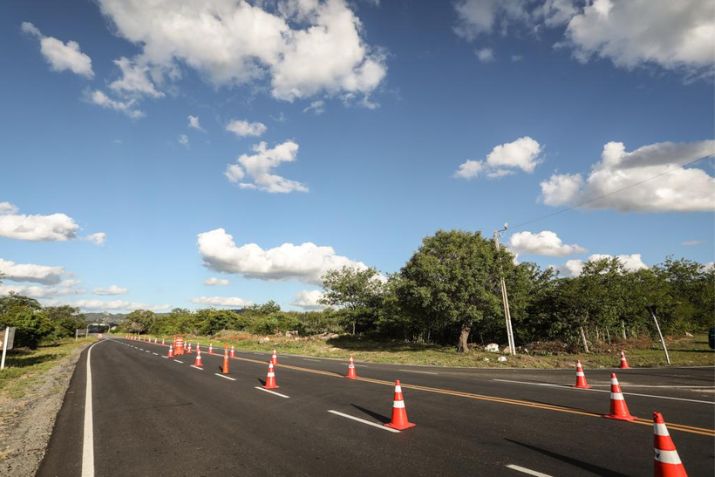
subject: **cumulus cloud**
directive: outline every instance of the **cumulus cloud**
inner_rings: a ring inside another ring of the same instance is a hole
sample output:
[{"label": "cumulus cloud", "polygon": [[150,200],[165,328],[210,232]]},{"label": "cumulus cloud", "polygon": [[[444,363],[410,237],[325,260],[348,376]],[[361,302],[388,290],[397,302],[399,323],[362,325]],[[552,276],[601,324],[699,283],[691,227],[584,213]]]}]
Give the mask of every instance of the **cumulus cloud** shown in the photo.
[{"label": "cumulus cloud", "polygon": [[86,78],[93,78],[94,74],[90,57],[81,51],[79,44],[74,41],[63,42],[53,37],[44,36],[31,22],[22,22],[21,27],[22,31],[39,39],[41,48],[41,53],[49,64],[52,70],[60,72],[67,70]]},{"label": "cumulus cloud", "polygon": [[21,240],[42,241],[63,241],[75,238],[79,227],[72,218],[62,213],[56,213],[48,215],[28,215],[18,214],[18,208],[8,202],[2,202],[0,206],[0,237],[4,237]]},{"label": "cumulus cloud", "polygon": [[226,130],[233,133],[239,137],[253,136],[255,137],[260,136],[266,132],[267,128],[262,122],[250,122],[243,120],[234,119],[227,124]]},{"label": "cumulus cloud", "polygon": [[0,277],[4,280],[36,282],[44,284],[57,284],[61,281],[62,276],[65,272],[62,267],[31,264],[19,264],[12,261],[6,260],[0,258]]},{"label": "cumulus cloud", "polygon": [[475,41],[478,37],[494,34],[508,34],[509,30],[521,29],[536,34],[542,29],[564,28],[564,37],[555,46],[571,49],[576,59],[585,62],[594,57],[608,59],[617,66],[629,69],[645,65],[655,65],[667,69],[698,73],[712,71],[715,58],[712,46],[715,42],[715,4],[710,0],[684,0],[676,2],[668,0],[597,0],[586,2],[570,0],[457,0],[454,5],[457,16],[455,34],[468,41]]},{"label": "cumulus cloud", "polygon": [[701,159],[715,156],[715,141],[708,140],[690,143],[679,143],[665,142],[644,146],[631,152],[626,151],[623,142],[610,142],[604,146],[600,162],[595,164],[584,182],[580,174],[556,174],[540,184],[544,203],[553,206],[565,205],[597,209],[613,208],[622,211],[643,211],[654,212],[677,211],[715,211],[715,179],[701,169],[684,167],[685,164]]},{"label": "cumulus cloud", "polygon": [[146,96],[156,98],[163,97],[165,94],[157,90],[154,84],[149,77],[150,69],[147,65],[124,57],[113,61],[120,69],[122,75],[121,78],[112,82],[109,87],[116,92],[127,95]]},{"label": "cumulus cloud", "polygon": [[291,305],[307,310],[319,310],[324,309],[327,307],[319,302],[323,296],[323,292],[319,290],[302,290],[297,293],[294,300]]},{"label": "cumulus cloud", "polygon": [[180,134],[178,138],[178,143],[184,146],[188,146],[189,142],[189,139],[187,135],[183,134]]},{"label": "cumulus cloud", "polygon": [[512,174],[519,170],[531,173],[540,162],[539,157],[541,150],[540,144],[532,138],[526,136],[517,139],[512,142],[495,146],[484,161],[469,160],[461,164],[455,173],[455,177],[466,179],[472,179],[484,173],[490,178],[496,178]]},{"label": "cumulus cloud", "polygon": [[224,286],[229,285],[229,280],[212,277],[205,280],[204,284],[208,286]]},{"label": "cumulus cloud", "polygon": [[333,248],[328,246],[319,246],[307,241],[299,245],[285,243],[272,249],[264,249],[254,243],[237,246],[232,236],[223,229],[219,228],[198,235],[198,248],[205,266],[216,271],[239,274],[249,278],[268,280],[280,280],[293,279],[310,283],[321,284],[321,278],[327,271],[344,267],[351,267],[362,270],[368,267],[364,264],[336,254]]},{"label": "cumulus cloud", "polygon": [[36,285],[8,285],[0,284],[0,295],[6,295],[12,293],[33,298],[43,298],[61,296],[76,295],[84,293],[84,290],[78,287],[79,282],[75,280],[63,280],[56,284],[40,286]]},{"label": "cumulus cloud", "polygon": [[531,254],[549,256],[565,256],[585,252],[584,248],[576,244],[569,245],[563,243],[556,233],[546,230],[535,234],[529,231],[519,232],[511,235],[509,244],[511,249],[519,253]]},{"label": "cumulus cloud", "polygon": [[490,48],[482,48],[475,51],[475,53],[479,61],[483,63],[486,63],[494,61],[495,57],[493,50]]},{"label": "cumulus cloud", "polygon": [[[256,189],[272,193],[308,192],[308,188],[304,184],[273,174],[272,171],[282,163],[295,161],[299,146],[294,141],[287,141],[268,150],[266,143],[262,142],[253,146],[254,155],[243,154],[237,159],[237,163],[228,165],[224,175],[233,183],[238,183],[241,188],[248,189]],[[251,182],[242,182],[247,175]]]},{"label": "cumulus cloud", "polygon": [[368,96],[376,89],[386,74],[384,55],[364,42],[361,22],[344,0],[287,0],[279,2],[258,2],[254,5],[244,1],[207,0],[200,2],[177,2],[173,0],[99,0],[101,11],[114,25],[118,34],[141,48],[140,56],[143,63],[174,74],[181,66],[197,70],[205,79],[218,86],[243,84],[269,78],[272,96],[289,101],[319,94]]},{"label": "cumulus cloud", "polygon": [[84,240],[90,241],[96,245],[102,245],[106,242],[107,234],[103,232],[96,232],[98,233],[93,233],[84,237]]},{"label": "cumulus cloud", "polygon": [[[562,276],[571,277],[577,277],[582,273],[584,265],[586,261],[597,261],[605,258],[609,259],[614,257],[612,255],[604,254],[593,254],[585,261],[580,259],[575,259],[569,260],[563,265],[556,268]],[[616,256],[626,271],[636,271],[648,268],[648,266],[642,261],[641,254],[625,254]]]},{"label": "cumulus cloud", "polygon": [[325,100],[315,100],[310,103],[307,107],[303,109],[303,113],[311,112],[316,115],[322,115],[325,111]]},{"label": "cumulus cloud", "polygon": [[123,295],[128,293],[128,289],[123,287],[118,286],[114,284],[110,286],[105,288],[95,288],[93,292],[96,295]]},{"label": "cumulus cloud", "polygon": [[238,297],[207,296],[200,296],[192,299],[192,303],[216,307],[221,307],[244,308],[253,304],[251,302]]},{"label": "cumulus cloud", "polygon": [[199,118],[198,116],[188,115],[187,120],[188,118],[188,127],[201,131],[205,131],[200,124]]},{"label": "cumulus cloud", "polygon": [[121,112],[134,119],[142,118],[144,114],[141,110],[137,109],[137,100],[133,98],[125,100],[112,99],[100,90],[95,90],[87,93],[87,100],[92,103],[103,108]]},{"label": "cumulus cloud", "polygon": [[170,305],[166,304],[162,304],[156,305],[125,301],[126,300],[112,300],[108,301],[100,300],[81,300],[71,301],[51,300],[43,303],[46,305],[52,306],[67,305],[79,308],[83,311],[88,312],[102,312],[104,311],[117,313],[126,312],[130,312],[139,309],[148,310],[158,312],[170,310]]}]

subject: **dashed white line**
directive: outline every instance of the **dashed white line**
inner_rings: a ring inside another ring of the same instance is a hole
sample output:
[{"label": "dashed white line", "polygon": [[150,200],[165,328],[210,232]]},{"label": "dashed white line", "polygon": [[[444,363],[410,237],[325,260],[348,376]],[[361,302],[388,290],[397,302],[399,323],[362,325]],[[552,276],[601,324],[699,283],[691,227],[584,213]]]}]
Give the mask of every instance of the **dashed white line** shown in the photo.
[{"label": "dashed white line", "polygon": [[[708,401],[674,397],[644,394],[627,392],[623,392],[622,394],[636,396],[660,399],[680,401],[700,403],[712,405],[715,405],[715,401]],[[547,383],[538,383],[500,379],[493,379],[493,381],[502,382],[548,387],[571,389],[576,389],[571,386]],[[595,392],[610,393],[610,390],[590,389],[577,389],[579,391],[586,391]]]},{"label": "dashed white line", "polygon": [[529,475],[537,477],[553,477],[548,474],[543,473],[539,472],[520,466],[512,464],[506,465],[507,468],[523,473]]},{"label": "dashed white line", "polygon": [[332,410],[328,410],[328,412],[339,416],[369,425],[382,430],[394,433],[399,433],[400,431],[381,425],[368,421],[364,419],[349,415],[338,411]]},{"label": "dashed white line", "polygon": [[154,352],[152,354],[156,356],[159,356],[159,354]]},{"label": "dashed white line", "polygon": [[314,362],[321,362],[320,360],[307,358],[303,358],[304,360]]},{"label": "dashed white line", "polygon": [[263,388],[259,386],[255,386],[255,390],[256,389],[284,398],[288,398],[291,397],[277,392],[276,392]]},{"label": "dashed white line", "polygon": [[184,364],[184,362],[176,359],[172,360],[177,363]]},{"label": "dashed white line", "polygon": [[229,380],[236,381],[236,379],[219,373],[214,373],[215,375]]},{"label": "dashed white line", "polygon": [[190,367],[203,371],[204,369],[200,367],[194,365],[190,365]]},{"label": "dashed white line", "polygon": [[433,375],[437,375],[440,374],[436,372],[422,371],[414,370],[402,369],[398,369],[398,371],[405,372],[423,374]]}]

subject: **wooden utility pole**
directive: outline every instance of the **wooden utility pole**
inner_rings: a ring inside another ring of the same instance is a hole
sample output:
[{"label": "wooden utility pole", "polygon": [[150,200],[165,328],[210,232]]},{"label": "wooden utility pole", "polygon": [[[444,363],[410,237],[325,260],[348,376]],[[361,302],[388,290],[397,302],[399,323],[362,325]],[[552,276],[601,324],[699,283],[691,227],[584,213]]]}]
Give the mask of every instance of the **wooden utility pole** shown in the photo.
[{"label": "wooden utility pole", "polygon": [[655,323],[657,331],[659,335],[661,342],[666,358],[668,365],[672,364],[671,363],[665,341],[660,328],[659,323],[657,319],[656,313],[656,309],[655,305],[651,305],[647,307],[647,308],[651,315]]},{"label": "wooden utility pole", "polygon": [[[500,284],[502,297],[508,342],[510,355],[516,355],[516,351],[509,306],[507,289],[500,262],[499,264]],[[499,252],[500,246],[499,234],[502,232],[507,230],[509,224],[505,224],[503,229],[494,232],[494,240],[496,251]],[[499,260],[498,253],[496,259]]]}]

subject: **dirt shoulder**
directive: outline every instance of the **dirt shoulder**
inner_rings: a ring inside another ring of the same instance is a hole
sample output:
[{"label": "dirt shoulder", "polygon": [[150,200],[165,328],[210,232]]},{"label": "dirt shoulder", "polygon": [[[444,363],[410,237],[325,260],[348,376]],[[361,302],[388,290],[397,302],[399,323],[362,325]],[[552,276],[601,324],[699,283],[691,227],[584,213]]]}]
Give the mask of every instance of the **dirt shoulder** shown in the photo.
[{"label": "dirt shoulder", "polygon": [[15,386],[7,386],[0,395],[0,476],[30,476],[35,474],[44,455],[54,424],[58,412],[61,406],[72,375],[81,353],[90,343],[82,342],[73,345],[68,344],[63,350],[63,355],[45,366],[10,378]]}]

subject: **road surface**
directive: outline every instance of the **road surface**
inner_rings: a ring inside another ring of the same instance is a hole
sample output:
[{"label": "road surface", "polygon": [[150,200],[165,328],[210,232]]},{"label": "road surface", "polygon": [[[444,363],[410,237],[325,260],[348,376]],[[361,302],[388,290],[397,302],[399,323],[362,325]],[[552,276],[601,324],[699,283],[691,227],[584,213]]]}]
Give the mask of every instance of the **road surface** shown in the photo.
[{"label": "road surface", "polygon": [[[223,356],[203,353],[204,369],[192,367],[195,354],[167,360],[167,347],[139,341],[107,339],[91,347],[91,386],[87,387],[87,349],[76,367],[38,476],[133,476],[156,475],[187,476],[337,476],[404,475],[408,476],[493,475],[599,476],[652,475],[653,461],[651,413],[656,410],[663,412],[683,463],[691,476],[715,475],[715,369],[711,367],[616,370],[631,413],[641,419],[633,424],[601,418],[609,409],[609,378],[611,370],[585,370],[593,390],[576,390],[569,387],[575,381],[574,370],[458,369],[357,363],[358,381],[343,379],[347,364],[339,361],[280,355],[276,373],[280,388],[271,393],[259,389],[266,376],[268,353],[236,353],[228,379],[218,375]],[[395,379],[401,379],[408,417],[417,427],[398,433],[384,430],[391,412]],[[85,404],[88,388],[91,392],[91,409]]]}]

